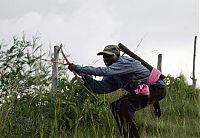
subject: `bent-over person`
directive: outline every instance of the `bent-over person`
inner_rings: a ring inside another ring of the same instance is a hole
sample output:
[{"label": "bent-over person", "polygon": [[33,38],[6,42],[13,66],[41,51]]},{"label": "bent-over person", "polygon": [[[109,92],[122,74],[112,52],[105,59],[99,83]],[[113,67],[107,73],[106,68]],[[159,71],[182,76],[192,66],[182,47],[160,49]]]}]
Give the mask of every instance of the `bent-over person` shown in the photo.
[{"label": "bent-over person", "polygon": [[[110,104],[111,110],[116,121],[121,135],[125,138],[135,138],[133,137],[139,138],[139,134],[134,118],[134,113],[139,110],[146,107],[148,105],[153,104],[155,107],[155,111],[156,115],[160,116],[159,106],[158,101],[164,98],[166,94],[166,86],[163,80],[159,79],[159,71],[155,69],[153,72],[149,70],[138,61],[132,58],[125,56],[121,56],[119,47],[116,45],[107,45],[102,52],[96,53],[103,56],[103,60],[106,66],[104,67],[82,66],[71,63],[68,67],[69,70],[73,71],[73,70],[79,74],[81,74],[84,81],[84,85],[93,92],[97,94],[104,94],[109,93],[121,88],[125,89],[129,93],[124,96]],[[103,80],[97,80],[93,79],[91,75],[99,76],[103,76]],[[154,79],[152,82],[152,78]],[[157,77],[154,76],[157,75]]]}]

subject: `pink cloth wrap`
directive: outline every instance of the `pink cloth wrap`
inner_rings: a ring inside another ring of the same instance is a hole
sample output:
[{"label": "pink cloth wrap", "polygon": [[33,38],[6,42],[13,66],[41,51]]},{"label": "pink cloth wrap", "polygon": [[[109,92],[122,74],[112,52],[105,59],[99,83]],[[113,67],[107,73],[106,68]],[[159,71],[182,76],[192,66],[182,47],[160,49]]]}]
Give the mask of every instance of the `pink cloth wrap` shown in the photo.
[{"label": "pink cloth wrap", "polygon": [[136,94],[149,95],[150,93],[148,85],[149,85],[156,82],[159,78],[161,74],[161,72],[157,69],[153,68],[147,81],[147,84],[141,84],[137,86],[136,90],[134,90]]}]

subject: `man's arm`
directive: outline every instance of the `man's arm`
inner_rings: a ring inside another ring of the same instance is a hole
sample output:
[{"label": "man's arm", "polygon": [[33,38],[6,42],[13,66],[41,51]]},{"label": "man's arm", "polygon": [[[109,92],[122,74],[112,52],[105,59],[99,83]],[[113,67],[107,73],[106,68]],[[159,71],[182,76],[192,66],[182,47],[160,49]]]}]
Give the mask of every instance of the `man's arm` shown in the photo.
[{"label": "man's arm", "polygon": [[112,79],[108,77],[104,77],[101,81],[98,81],[94,79],[90,76],[89,75],[85,75],[82,77],[84,81],[84,85],[90,90],[95,93],[99,94],[103,94],[112,92],[120,88],[118,88],[118,87]]},{"label": "man's arm", "polygon": [[133,72],[133,64],[132,64],[129,62],[123,62],[119,61],[115,63],[114,63],[111,65],[107,67],[97,67],[87,66],[83,67],[79,65],[77,65],[75,71],[78,72],[91,75],[101,76],[105,76],[120,75],[129,73]]}]

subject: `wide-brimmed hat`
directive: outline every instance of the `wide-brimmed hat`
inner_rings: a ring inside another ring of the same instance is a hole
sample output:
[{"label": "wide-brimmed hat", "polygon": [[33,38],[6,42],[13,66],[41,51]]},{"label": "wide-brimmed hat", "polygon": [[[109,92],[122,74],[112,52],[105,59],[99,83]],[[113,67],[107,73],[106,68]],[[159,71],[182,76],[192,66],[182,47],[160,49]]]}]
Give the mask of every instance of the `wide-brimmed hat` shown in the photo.
[{"label": "wide-brimmed hat", "polygon": [[97,53],[97,55],[106,55],[104,54],[111,55],[115,55],[115,54],[119,56],[120,54],[120,50],[118,46],[116,45],[107,45],[103,50],[102,52]]}]

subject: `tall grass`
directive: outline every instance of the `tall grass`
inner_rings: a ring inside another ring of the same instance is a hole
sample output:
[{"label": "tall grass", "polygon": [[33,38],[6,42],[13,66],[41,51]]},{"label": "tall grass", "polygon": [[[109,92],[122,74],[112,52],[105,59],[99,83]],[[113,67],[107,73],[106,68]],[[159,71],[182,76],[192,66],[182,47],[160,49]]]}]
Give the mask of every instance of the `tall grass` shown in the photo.
[{"label": "tall grass", "polygon": [[200,90],[199,89],[195,89],[188,85],[186,80],[184,76],[180,75],[179,77],[175,78],[168,76],[167,80],[166,80],[168,84],[168,91],[167,96],[161,103],[162,115],[160,119],[158,119],[148,113],[148,109],[146,109],[141,113],[138,115],[139,121],[139,126],[143,127],[142,128],[142,133],[144,138],[147,134],[147,136],[162,137],[184,138],[187,137],[200,137],[200,121],[199,110],[198,105],[199,107],[199,101],[198,96],[200,92]]},{"label": "tall grass", "polygon": [[[50,137],[55,138],[82,138],[86,137],[97,138],[118,138],[119,134],[117,126],[109,108],[109,103],[118,96],[121,90],[105,95],[96,95],[96,97],[89,95],[83,87],[74,79],[69,80],[64,66],[60,65],[59,67],[58,90],[55,97],[50,97],[51,73],[51,64],[40,60],[43,56],[40,51],[41,45],[38,37],[34,37],[32,41],[27,41],[24,36],[20,39],[14,37],[13,44],[10,45],[0,44],[0,60],[4,62],[0,62],[0,103],[0,138],[21,138],[25,137],[42,138]],[[143,137],[172,137],[176,138],[189,137],[200,137],[199,106],[199,89],[194,89],[188,85],[184,75],[181,75],[175,78],[170,76],[168,76],[166,80],[168,89],[167,97],[161,102],[162,115],[160,119],[155,118],[149,107],[135,113],[137,124],[142,138]]]}]

